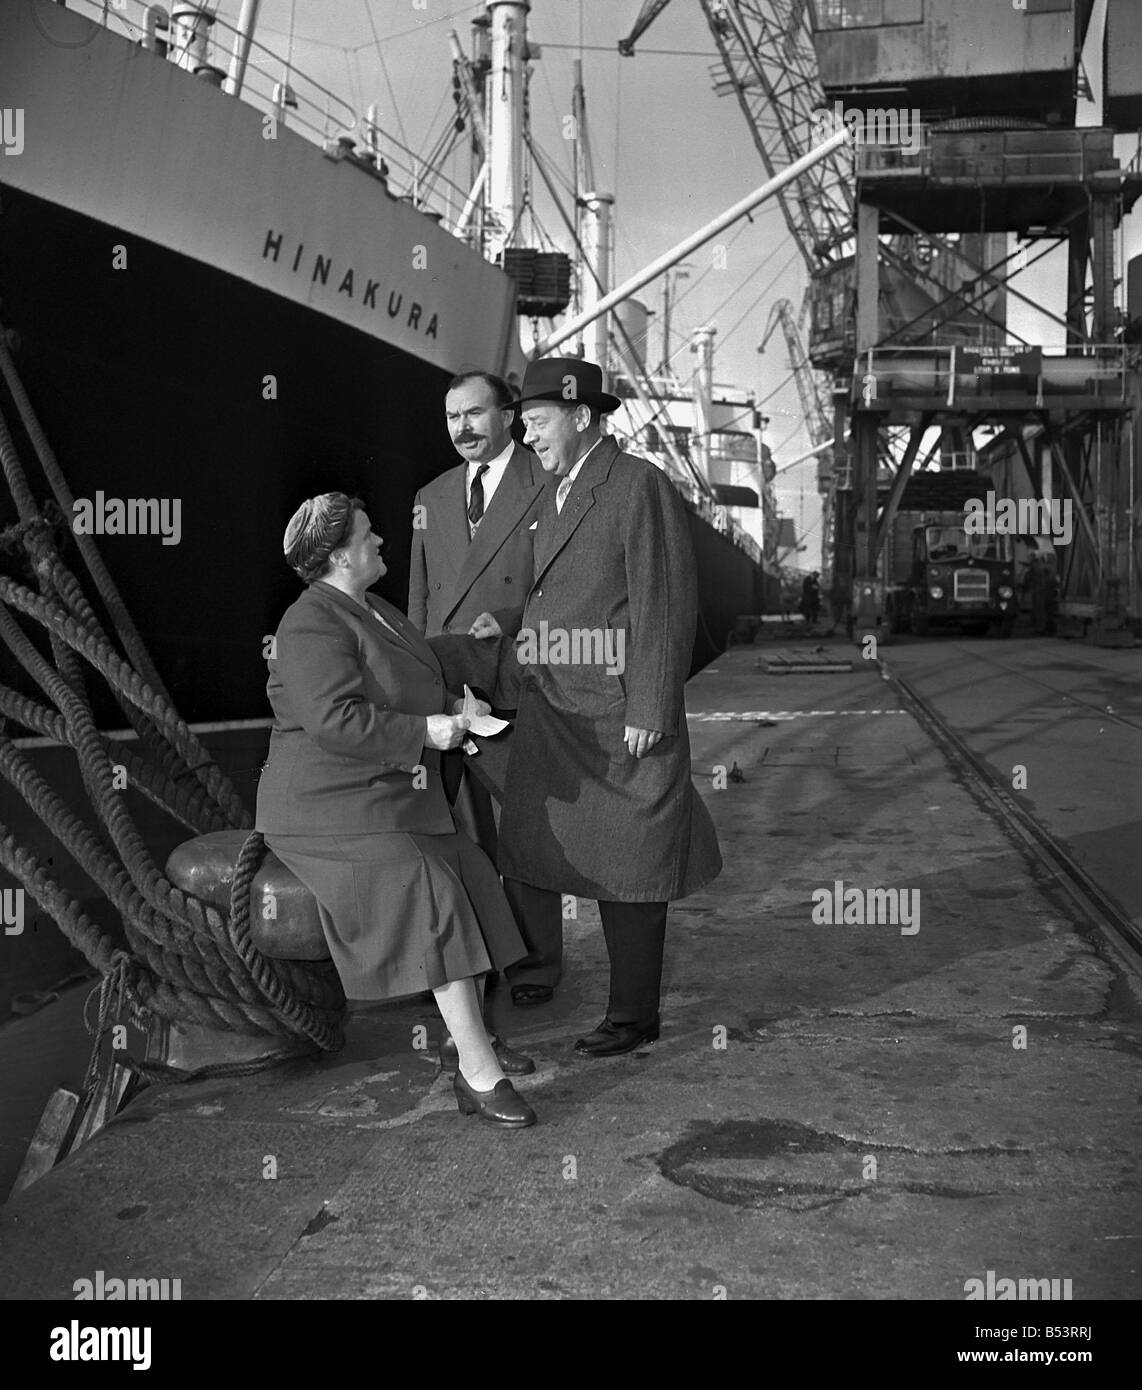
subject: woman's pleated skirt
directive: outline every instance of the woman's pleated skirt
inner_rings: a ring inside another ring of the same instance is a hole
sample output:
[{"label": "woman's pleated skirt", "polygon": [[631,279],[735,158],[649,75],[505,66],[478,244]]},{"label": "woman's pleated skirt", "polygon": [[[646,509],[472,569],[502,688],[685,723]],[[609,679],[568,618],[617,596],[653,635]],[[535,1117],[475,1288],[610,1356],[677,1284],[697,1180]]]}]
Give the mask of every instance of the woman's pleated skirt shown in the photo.
[{"label": "woman's pleated skirt", "polygon": [[443,835],[391,832],[350,836],[266,835],[268,847],[314,895],[331,955],[349,1000],[382,1000],[426,991],[454,980],[505,968],[527,953],[493,864],[462,832]]}]

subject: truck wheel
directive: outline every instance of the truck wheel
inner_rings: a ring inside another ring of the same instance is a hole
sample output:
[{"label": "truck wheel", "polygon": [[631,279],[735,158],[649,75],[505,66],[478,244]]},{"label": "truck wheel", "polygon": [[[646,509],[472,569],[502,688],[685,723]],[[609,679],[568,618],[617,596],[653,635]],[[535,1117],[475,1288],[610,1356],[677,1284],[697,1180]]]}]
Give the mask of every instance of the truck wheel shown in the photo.
[{"label": "truck wheel", "polygon": [[910,616],[910,626],[912,634],[919,637],[927,636],[929,631],[929,619],[927,614],[914,609]]}]

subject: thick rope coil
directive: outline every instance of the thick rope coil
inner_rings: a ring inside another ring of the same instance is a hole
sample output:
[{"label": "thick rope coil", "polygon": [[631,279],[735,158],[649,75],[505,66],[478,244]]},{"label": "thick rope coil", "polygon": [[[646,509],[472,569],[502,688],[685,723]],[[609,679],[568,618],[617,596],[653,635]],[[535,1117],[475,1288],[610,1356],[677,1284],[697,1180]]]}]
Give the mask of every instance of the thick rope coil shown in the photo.
[{"label": "thick rope coil", "polygon": [[[0,773],[17,789],[28,806],[76,860],[122,916],[131,948],[158,974],[203,995],[227,997],[240,1006],[262,1003],[263,994],[241,969],[232,969],[238,958],[231,948],[228,933],[221,945],[229,960],[222,960],[212,948],[212,936],[226,928],[218,911],[211,909],[211,936],[177,931],[143,899],[118,860],[101,845],[92,832],[42,778],[27,758],[7,740],[0,736]],[[295,990],[317,1007],[335,1011],[341,1007],[340,986],[296,962],[274,961],[285,987]],[[74,945],[91,959],[91,941],[71,929],[71,914],[59,924]],[[41,881],[59,895],[64,892],[45,875]],[[200,1021],[205,1016],[197,1012],[190,1021]]]},{"label": "thick rope coil", "polygon": [[[113,761],[124,767],[129,784],[197,833],[250,826],[250,816],[229,780],[177,715],[90,536],[75,538],[128,659],[115,650],[77,580],[57,554],[49,503],[39,511],[5,421],[0,413],[0,462],[21,520],[4,532],[5,550],[21,543],[41,593],[0,575],[0,638],[54,708],[0,685],[0,715],[72,748],[98,821],[87,825],[43,779],[10,739],[0,737],[0,771],[123,918],[130,955],[84,913],[79,902],[0,824],[0,864],[18,880],[103,976],[96,1053],[114,993],[117,1010],[125,1001],[140,1022],[150,1013],[171,1021],[256,1035],[303,1037],[324,1051],[340,1047],[346,1002],[332,962],[277,961],[263,956],[249,939],[249,889],[262,849],[260,836],[246,840],[235,879],[245,886],[232,903],[231,917],[172,884],[154,863],[115,784]],[[20,382],[0,332],[0,368],[65,519],[74,512],[72,496]],[[142,743],[141,751],[116,746],[96,728],[85,685],[85,662],[102,676]],[[191,1076],[249,1074],[279,1060],[309,1052],[296,1046],[248,1063],[205,1068]],[[15,621],[13,609],[38,623],[49,635],[53,661],[47,661]],[[140,1074],[186,1079],[188,1074],[153,1063],[133,1064]]]},{"label": "thick rope coil", "polygon": [[[204,788],[226,820],[226,828],[248,828],[248,822],[243,805],[231,783],[190,729],[185,726],[185,757],[156,726],[150,712],[140,708],[125,695],[115,683],[111,685],[113,695],[150,755],[173,781],[192,778]],[[50,557],[50,573],[53,588],[75,619],[109,650],[114,650],[75,577],[57,556]],[[218,787],[219,796],[213,796],[212,789]],[[165,708],[160,694],[159,707]]]},{"label": "thick rope coil", "polygon": [[0,600],[40,623],[49,633],[61,639],[83,656],[111,685],[152,718],[164,736],[196,772],[211,794],[230,814],[234,828],[249,828],[250,817],[225,775],[209,758],[187,726],[105,641],[88,632],[63,608],[4,577],[0,577]]},{"label": "thick rope coil", "polygon": [[[42,590],[59,593],[70,609],[111,651],[110,645],[77,581],[56,554],[48,528],[43,524],[2,413],[0,413],[0,462],[23,521],[27,551]],[[96,580],[120,637],[138,669],[146,674],[164,709],[171,704],[111,580],[102,567],[102,561],[89,537],[75,536],[90,569],[93,558],[107,585],[100,584],[100,575],[94,571]],[[37,436],[44,447],[37,446],[46,471],[57,473],[59,486],[53,483],[60,506],[66,502],[72,515],[71,497],[3,346],[0,331],[0,365],[15,396],[22,398],[21,415],[30,435]],[[185,731],[191,755],[186,761],[219,779],[228,807],[234,828],[247,828],[249,821],[233,788],[189,730]],[[154,730],[143,725],[138,714],[124,700],[123,692],[112,682],[113,694],[142,738],[155,750]],[[52,636],[53,651],[59,664],[56,633]]]},{"label": "thick rope coil", "polygon": [[[199,783],[177,782],[153,762],[120,742],[100,736],[109,759],[122,765],[129,785],[198,835],[234,828]],[[66,724],[62,716],[7,687],[0,686],[0,714],[44,737],[64,745],[68,743]]]},{"label": "thick rope coil", "polygon": [[48,503],[40,512],[0,529],[0,555],[25,555],[40,534],[47,531],[53,539],[64,531],[63,519],[54,503]]},{"label": "thick rope coil", "polygon": [[[131,949],[149,966],[130,982],[134,1001],[174,1021],[241,1032],[281,1035],[284,1023],[260,1003],[270,985],[257,986],[241,968],[232,967],[241,958],[226,945],[233,962],[222,962],[210,949],[213,934],[185,937],[194,953],[180,954],[167,948],[170,924],[152,910],[133,887],[125,869],[101,847],[90,829],[72,813],[8,740],[0,739],[0,768],[41,819],[64,844],[122,915]],[[60,925],[67,937],[101,973],[109,970],[117,948],[27,850],[16,845],[12,835],[0,824],[0,862]],[[278,996],[288,1000],[291,987],[312,999],[319,1021],[333,1037],[344,1008],[339,985],[324,971],[306,971],[296,962],[272,962],[273,967],[286,967],[287,980],[278,983]],[[221,915],[210,909],[218,930],[226,929]]]},{"label": "thick rope coil", "polygon": [[[82,556],[133,666],[146,677],[150,686],[170,701],[170,697],[153,665],[143,642],[91,537],[77,534],[76,539]],[[75,515],[74,498],[35,413],[8,349],[6,333],[0,324],[0,369],[24,426],[58,504],[67,519]],[[3,456],[10,450],[14,460],[15,455],[5,421],[0,416],[0,446],[7,442],[8,448],[0,448],[0,456],[22,519],[35,513],[35,503],[21,468],[14,480]]]},{"label": "thick rope coil", "polygon": [[233,945],[267,999],[294,1027],[326,1051],[338,1051],[343,1045],[343,1034],[340,1028],[332,1028],[316,1016],[315,1011],[294,998],[286,998],[268,965],[267,960],[249,938],[251,889],[254,877],[265,853],[265,842],[262,834],[255,829],[247,836],[239,855],[231,888],[231,907],[228,921]]}]

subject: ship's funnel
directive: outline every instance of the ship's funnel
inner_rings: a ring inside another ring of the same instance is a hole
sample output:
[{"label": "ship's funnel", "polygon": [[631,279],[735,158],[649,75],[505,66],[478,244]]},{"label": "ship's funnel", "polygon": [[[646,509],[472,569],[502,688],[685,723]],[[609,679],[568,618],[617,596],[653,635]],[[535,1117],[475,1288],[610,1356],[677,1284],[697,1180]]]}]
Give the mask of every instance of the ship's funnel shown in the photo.
[{"label": "ship's funnel", "polygon": [[216,18],[206,6],[194,4],[182,4],[173,7],[171,45],[174,52],[174,63],[191,72],[207,71],[211,66],[211,30]]}]

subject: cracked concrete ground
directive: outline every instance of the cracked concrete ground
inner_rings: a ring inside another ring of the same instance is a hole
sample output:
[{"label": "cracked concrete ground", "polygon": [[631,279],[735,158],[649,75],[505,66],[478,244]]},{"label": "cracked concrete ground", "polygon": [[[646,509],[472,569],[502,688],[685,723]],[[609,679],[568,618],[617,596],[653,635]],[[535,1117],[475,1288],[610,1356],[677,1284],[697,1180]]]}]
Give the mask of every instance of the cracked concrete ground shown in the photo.
[{"label": "cracked concrete ground", "polygon": [[[568,924],[568,975],[553,1007],[518,1011],[496,990],[492,1019],[540,1068],[520,1084],[541,1115],[537,1128],[507,1134],[462,1118],[417,1029],[437,1033],[431,1010],[414,1001],[356,1014],[344,1053],[252,1077],[150,1091],[80,1152],[0,1213],[0,1294],[67,1299],[78,1277],[181,1277],[184,1298],[817,1298],[962,1300],[969,1277],[1070,1278],[1075,1299],[1132,1299],[1142,1293],[1137,988],[1076,929],[1058,883],[1014,845],[868,666],[849,674],[767,677],[751,649],[733,651],[689,684],[695,777],[717,822],[727,869],[710,888],[671,911],[662,1040],[633,1055],[602,1062],[576,1059],[570,1043],[602,1016],[607,967],[593,903]],[[919,890],[920,931],[904,936],[897,925],[815,925],[812,894],[835,885]],[[1125,823],[1134,787],[1106,780]],[[736,764],[744,781],[718,776]]]}]

